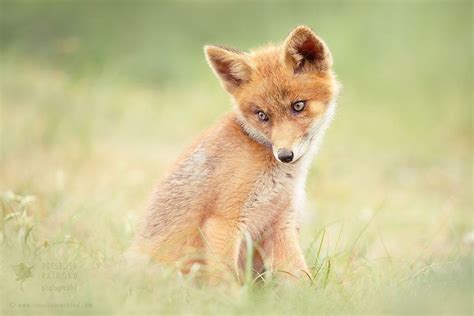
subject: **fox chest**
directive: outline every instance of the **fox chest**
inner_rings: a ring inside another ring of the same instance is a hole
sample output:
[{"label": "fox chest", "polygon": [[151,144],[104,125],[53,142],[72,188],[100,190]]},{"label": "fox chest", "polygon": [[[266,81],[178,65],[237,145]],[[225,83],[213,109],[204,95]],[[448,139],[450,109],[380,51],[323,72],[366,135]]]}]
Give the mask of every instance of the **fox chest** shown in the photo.
[{"label": "fox chest", "polygon": [[258,239],[262,232],[273,222],[280,216],[284,216],[293,211],[292,208],[294,195],[295,181],[295,177],[294,173],[287,170],[276,169],[274,170],[263,172],[257,177],[240,210],[240,217],[245,229],[250,232],[253,238]]}]

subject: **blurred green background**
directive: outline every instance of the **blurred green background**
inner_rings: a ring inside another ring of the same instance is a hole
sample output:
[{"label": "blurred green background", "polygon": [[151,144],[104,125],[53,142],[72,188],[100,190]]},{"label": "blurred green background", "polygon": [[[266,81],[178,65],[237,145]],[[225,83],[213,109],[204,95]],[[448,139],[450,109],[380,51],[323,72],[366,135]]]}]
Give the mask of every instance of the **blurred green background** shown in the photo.
[{"label": "blurred green background", "polygon": [[[19,305],[50,302],[86,304],[72,310],[90,313],[149,311],[169,313],[279,314],[338,313],[425,313],[472,314],[472,279],[474,232],[472,201],[472,38],[472,1],[401,1],[285,2],[181,1],[2,1],[0,10],[1,132],[2,251],[1,276],[2,311],[21,313],[27,308]],[[308,204],[302,231],[302,243],[316,278],[314,285],[285,289],[268,285],[251,290],[219,291],[194,287],[188,280],[161,272],[149,277],[141,271],[122,273],[121,255],[128,245],[155,182],[193,138],[231,108],[230,101],[205,62],[202,47],[206,44],[220,44],[245,50],[270,42],[281,42],[292,28],[302,23],[311,27],[328,43],[335,61],[335,70],[343,86],[337,114],[311,170],[307,187]],[[43,278],[51,262],[61,274],[70,262],[76,264],[77,279]],[[65,312],[71,308],[30,307],[30,311]],[[75,285],[75,292],[59,291],[53,287]]]}]

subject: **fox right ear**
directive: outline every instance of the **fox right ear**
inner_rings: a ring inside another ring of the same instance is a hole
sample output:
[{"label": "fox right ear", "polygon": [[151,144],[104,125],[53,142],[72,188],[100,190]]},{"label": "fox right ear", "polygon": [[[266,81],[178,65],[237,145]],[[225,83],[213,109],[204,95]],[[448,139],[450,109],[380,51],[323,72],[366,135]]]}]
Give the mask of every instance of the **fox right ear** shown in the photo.
[{"label": "fox right ear", "polygon": [[237,50],[227,48],[218,46],[208,46],[210,45],[204,47],[206,57],[209,64],[221,82],[224,88],[230,93],[231,93],[237,88],[249,80],[250,76],[251,68],[244,53]]}]

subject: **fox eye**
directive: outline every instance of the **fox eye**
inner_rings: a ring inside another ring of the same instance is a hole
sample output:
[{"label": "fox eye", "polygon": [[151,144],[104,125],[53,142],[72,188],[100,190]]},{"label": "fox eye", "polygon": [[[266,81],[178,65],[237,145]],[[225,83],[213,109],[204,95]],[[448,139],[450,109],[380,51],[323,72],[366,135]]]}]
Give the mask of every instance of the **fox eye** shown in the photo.
[{"label": "fox eye", "polygon": [[299,112],[303,111],[306,105],[306,101],[297,101],[292,104],[292,110],[295,112]]},{"label": "fox eye", "polygon": [[265,122],[269,120],[268,116],[267,115],[267,114],[262,111],[258,111],[257,114],[258,117],[260,121]]}]

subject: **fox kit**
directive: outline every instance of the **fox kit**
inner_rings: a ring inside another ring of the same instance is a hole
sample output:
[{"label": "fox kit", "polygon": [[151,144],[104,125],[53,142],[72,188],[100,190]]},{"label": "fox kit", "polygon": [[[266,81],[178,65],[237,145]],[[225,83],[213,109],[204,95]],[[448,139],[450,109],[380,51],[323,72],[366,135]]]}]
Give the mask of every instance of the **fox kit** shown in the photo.
[{"label": "fox kit", "polygon": [[306,278],[310,274],[299,244],[298,215],[303,206],[305,184],[308,168],[325,130],[334,113],[338,85],[332,70],[332,57],[325,43],[309,27],[299,26],[292,31],[280,46],[269,45],[249,52],[218,46],[205,46],[207,61],[234,102],[233,111],[223,117],[189,147],[157,187],[134,242],[133,249],[149,256],[162,264],[178,266],[181,271],[188,271],[193,264],[203,265],[204,270],[222,276],[226,270],[239,277],[246,262],[246,236],[251,237],[257,247],[253,261],[255,271],[284,271],[283,275]]}]

